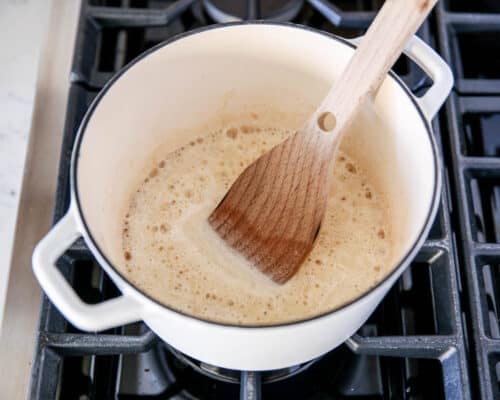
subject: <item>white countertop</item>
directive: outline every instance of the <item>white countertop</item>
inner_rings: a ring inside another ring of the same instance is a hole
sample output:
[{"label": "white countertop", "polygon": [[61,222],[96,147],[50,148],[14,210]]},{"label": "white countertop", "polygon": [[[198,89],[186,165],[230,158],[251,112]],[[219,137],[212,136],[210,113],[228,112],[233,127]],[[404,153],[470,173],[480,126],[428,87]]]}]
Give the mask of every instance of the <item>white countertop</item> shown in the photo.
[{"label": "white countertop", "polygon": [[0,398],[12,400],[30,398],[29,384],[36,341],[41,301],[41,291],[32,271],[31,258],[35,244],[50,230],[56,187],[58,167],[69,88],[69,75],[81,0],[0,0],[0,24],[2,31],[0,38],[0,103],[3,112],[0,121],[0,275],[0,320],[2,324],[0,331]]},{"label": "white countertop", "polygon": [[51,3],[46,0],[11,0],[2,2],[0,6],[0,24],[2,31],[0,38],[0,107],[2,117],[0,119],[0,328],[2,320],[8,275],[22,175],[32,115],[40,50],[46,33]]}]

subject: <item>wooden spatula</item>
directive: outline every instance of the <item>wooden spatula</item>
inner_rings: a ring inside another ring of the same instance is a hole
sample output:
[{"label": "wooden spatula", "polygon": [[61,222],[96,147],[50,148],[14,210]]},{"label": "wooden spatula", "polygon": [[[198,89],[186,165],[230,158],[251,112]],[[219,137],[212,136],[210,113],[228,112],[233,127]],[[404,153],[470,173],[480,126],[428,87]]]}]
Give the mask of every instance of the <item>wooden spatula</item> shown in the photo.
[{"label": "wooden spatula", "polygon": [[212,228],[230,245],[277,283],[282,284],[293,276],[314,245],[325,210],[330,189],[330,177],[336,151],[346,130],[367,98],[374,95],[391,67],[400,55],[408,39],[417,31],[437,0],[386,0],[343,73],[333,86],[319,107],[305,124],[302,129],[249,165],[237,179],[209,218]]}]

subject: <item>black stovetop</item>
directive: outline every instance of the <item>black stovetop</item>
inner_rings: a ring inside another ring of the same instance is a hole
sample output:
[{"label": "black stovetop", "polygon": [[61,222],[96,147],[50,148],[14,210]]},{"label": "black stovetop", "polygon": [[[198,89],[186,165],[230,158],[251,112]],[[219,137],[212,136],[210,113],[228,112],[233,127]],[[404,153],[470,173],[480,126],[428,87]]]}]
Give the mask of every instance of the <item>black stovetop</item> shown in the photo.
[{"label": "black stovetop", "polygon": [[[47,298],[43,297],[36,353],[33,364],[30,399],[222,399],[248,395],[240,386],[240,380],[250,380],[264,399],[284,398],[291,399],[496,399],[500,398],[500,146],[500,3],[496,0],[442,0],[418,34],[439,51],[452,67],[456,80],[452,94],[433,125],[445,162],[444,190],[439,213],[429,236],[415,260],[360,331],[344,344],[313,363],[272,373],[226,371],[188,359],[163,343],[141,322],[99,333],[84,333],[69,324]],[[83,0],[72,70],[54,216],[54,222],[63,216],[69,204],[69,165],[72,146],[78,125],[93,98],[115,72],[146,49],[176,34],[232,16],[288,20],[351,38],[363,33],[382,0],[269,0],[260,5],[255,1],[217,0]],[[117,289],[96,263],[81,239],[73,245],[58,262],[58,266],[86,302],[97,302],[117,295]],[[424,91],[430,84],[416,66],[402,56],[394,69],[416,94]]]}]

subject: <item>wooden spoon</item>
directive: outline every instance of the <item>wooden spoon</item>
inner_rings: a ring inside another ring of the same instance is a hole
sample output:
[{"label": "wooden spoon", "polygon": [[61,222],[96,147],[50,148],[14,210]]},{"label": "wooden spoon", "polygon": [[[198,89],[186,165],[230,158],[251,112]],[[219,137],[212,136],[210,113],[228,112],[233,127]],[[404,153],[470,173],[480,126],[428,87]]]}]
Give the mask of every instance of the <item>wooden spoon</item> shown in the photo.
[{"label": "wooden spoon", "polygon": [[332,168],[336,152],[343,136],[365,101],[376,93],[387,73],[401,53],[407,40],[414,34],[425,19],[437,0],[386,0],[341,76],[335,83],[319,107],[300,130],[249,165],[237,179],[208,219],[212,228],[230,245],[277,283],[282,284],[293,276],[314,245],[326,207]]}]

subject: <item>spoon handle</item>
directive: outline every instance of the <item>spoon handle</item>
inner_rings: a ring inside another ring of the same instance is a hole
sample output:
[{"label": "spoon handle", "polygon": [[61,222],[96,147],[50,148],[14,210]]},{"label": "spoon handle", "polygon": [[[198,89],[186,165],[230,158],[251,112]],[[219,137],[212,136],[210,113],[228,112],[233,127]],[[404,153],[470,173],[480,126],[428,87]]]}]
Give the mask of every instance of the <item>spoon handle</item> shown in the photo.
[{"label": "spoon handle", "polygon": [[308,121],[305,130],[310,132],[314,130],[327,137],[331,147],[335,148],[346,128],[354,118],[359,108],[368,97],[376,93],[387,73],[400,55],[409,39],[419,28],[438,0],[386,0],[339,79],[334,84],[319,107]]}]

